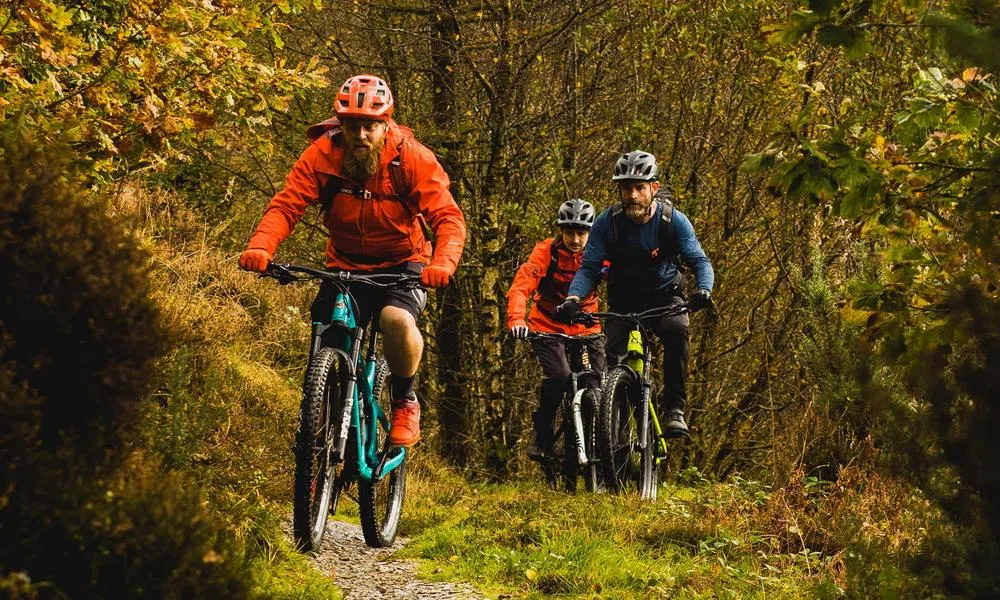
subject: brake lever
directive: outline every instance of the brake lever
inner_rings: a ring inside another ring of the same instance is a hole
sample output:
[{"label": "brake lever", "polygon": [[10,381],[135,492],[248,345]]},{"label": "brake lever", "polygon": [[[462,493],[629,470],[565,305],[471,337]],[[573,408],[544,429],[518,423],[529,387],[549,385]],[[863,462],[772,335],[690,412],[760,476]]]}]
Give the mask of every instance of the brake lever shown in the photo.
[{"label": "brake lever", "polygon": [[277,280],[282,285],[287,285],[293,282],[297,279],[293,273],[284,266],[275,263],[271,263],[266,271],[260,275],[263,277],[271,277]]}]

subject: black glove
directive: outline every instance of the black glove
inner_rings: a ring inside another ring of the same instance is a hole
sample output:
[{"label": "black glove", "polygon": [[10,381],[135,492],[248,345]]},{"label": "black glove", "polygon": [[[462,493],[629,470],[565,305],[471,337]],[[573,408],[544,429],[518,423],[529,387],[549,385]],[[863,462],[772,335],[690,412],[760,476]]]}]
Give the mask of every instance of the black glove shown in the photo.
[{"label": "black glove", "polygon": [[694,311],[710,307],[712,305],[711,294],[709,290],[703,289],[699,289],[692,295],[688,304],[691,310]]},{"label": "black glove", "polygon": [[555,315],[557,320],[563,323],[569,324],[572,323],[574,317],[580,310],[580,301],[574,298],[570,298],[559,305],[555,310]]}]

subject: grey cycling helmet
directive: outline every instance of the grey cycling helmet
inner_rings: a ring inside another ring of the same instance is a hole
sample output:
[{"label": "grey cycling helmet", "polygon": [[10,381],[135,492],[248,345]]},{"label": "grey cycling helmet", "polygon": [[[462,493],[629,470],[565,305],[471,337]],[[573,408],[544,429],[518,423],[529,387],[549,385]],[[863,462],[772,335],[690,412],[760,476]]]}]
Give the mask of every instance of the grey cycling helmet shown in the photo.
[{"label": "grey cycling helmet", "polygon": [[569,227],[590,229],[594,223],[595,215],[595,210],[592,204],[581,199],[571,199],[560,205],[557,215],[556,224],[562,227]]},{"label": "grey cycling helmet", "polygon": [[654,156],[650,153],[639,150],[637,150],[621,155],[616,162],[612,179],[615,182],[625,180],[654,181],[658,177],[659,169]]}]

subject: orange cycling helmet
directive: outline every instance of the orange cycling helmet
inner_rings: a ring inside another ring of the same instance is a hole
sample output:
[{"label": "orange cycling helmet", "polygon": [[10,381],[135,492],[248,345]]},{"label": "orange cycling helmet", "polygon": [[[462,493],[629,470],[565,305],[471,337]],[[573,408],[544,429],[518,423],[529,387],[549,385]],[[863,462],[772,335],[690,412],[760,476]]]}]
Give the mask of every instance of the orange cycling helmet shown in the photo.
[{"label": "orange cycling helmet", "polygon": [[350,78],[342,85],[336,97],[334,109],[338,118],[351,117],[381,120],[388,120],[392,115],[394,104],[393,96],[387,84],[383,79],[370,75],[358,75]]}]

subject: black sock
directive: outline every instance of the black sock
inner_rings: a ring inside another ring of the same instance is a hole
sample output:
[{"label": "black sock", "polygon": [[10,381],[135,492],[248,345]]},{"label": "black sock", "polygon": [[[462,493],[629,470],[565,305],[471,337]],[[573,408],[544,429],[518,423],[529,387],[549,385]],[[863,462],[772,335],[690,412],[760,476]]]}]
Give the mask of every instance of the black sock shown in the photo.
[{"label": "black sock", "polygon": [[392,394],[392,398],[395,400],[406,398],[412,392],[414,377],[404,377],[395,375],[391,375],[390,386]]}]

